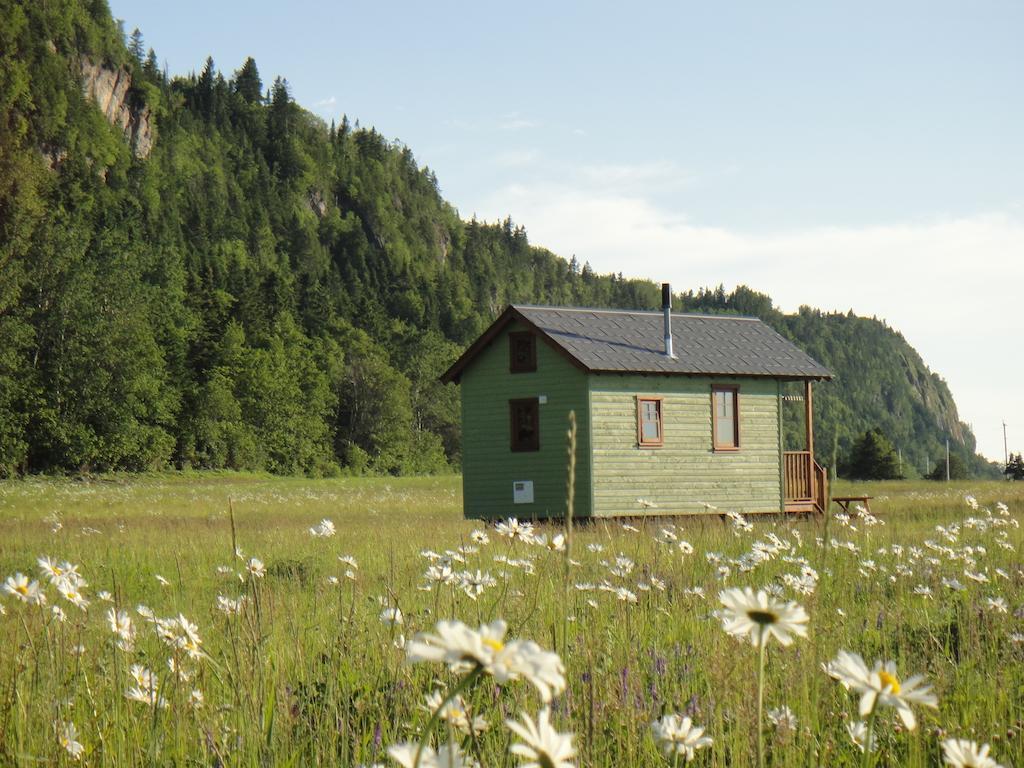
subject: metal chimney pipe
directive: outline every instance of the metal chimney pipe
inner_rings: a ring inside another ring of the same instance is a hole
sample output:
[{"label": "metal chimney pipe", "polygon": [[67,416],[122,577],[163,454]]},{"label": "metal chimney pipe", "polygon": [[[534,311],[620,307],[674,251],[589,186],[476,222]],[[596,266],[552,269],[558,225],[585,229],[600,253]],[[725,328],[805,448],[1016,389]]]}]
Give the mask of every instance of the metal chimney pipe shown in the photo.
[{"label": "metal chimney pipe", "polygon": [[672,333],[671,324],[671,291],[669,283],[662,283],[662,308],[664,316],[664,346],[666,357],[674,358]]}]

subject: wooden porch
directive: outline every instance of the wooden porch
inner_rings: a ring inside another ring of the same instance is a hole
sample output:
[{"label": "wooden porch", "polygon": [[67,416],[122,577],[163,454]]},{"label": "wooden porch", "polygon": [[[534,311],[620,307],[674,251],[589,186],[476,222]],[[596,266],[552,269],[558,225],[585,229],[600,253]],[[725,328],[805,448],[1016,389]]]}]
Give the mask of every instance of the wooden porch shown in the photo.
[{"label": "wooden porch", "polygon": [[811,380],[806,380],[804,396],[806,435],[806,451],[784,451],[782,468],[785,512],[825,514],[828,503],[828,476],[824,468],[814,460],[813,423],[813,395]]}]

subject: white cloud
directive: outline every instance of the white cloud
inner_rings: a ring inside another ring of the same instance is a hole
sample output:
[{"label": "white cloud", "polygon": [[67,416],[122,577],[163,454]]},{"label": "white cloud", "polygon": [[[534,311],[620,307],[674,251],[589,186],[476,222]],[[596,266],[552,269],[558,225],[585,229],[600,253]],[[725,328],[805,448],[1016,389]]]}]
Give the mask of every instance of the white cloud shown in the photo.
[{"label": "white cloud", "polygon": [[498,166],[504,168],[516,168],[528,166],[536,164],[540,158],[540,152],[534,149],[514,149],[500,152],[494,157],[494,163]]},{"label": "white cloud", "polygon": [[479,206],[483,217],[492,220],[509,214],[528,229],[532,241],[562,254],[573,253],[600,272],[614,271],[673,283],[678,289],[744,284],[767,293],[787,312],[803,304],[883,318],[920,351],[926,363],[949,382],[963,420],[972,424],[984,455],[1002,461],[1002,419],[1008,420],[1015,450],[1024,449],[1024,358],[1014,340],[1024,286],[1024,218],[1006,211],[860,227],[822,227],[761,233],[744,232],[694,223],[682,212],[658,207],[640,193],[611,191],[614,179],[671,178],[672,166],[604,167],[584,169],[577,182],[507,185]]},{"label": "white cloud", "polygon": [[337,103],[336,97],[332,95],[332,96],[322,99],[314,103],[314,107],[326,109],[334,107]]},{"label": "white cloud", "polygon": [[502,120],[498,124],[499,129],[505,131],[518,131],[536,127],[540,124],[534,120],[526,119],[516,112],[512,112],[503,116]]}]

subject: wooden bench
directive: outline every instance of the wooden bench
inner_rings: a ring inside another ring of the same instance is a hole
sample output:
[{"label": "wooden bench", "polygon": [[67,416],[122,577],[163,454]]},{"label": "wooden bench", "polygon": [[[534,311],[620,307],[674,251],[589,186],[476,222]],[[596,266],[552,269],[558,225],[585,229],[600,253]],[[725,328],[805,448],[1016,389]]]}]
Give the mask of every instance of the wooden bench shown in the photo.
[{"label": "wooden bench", "polygon": [[832,501],[838,504],[841,508],[843,512],[849,515],[856,516],[856,509],[851,513],[849,506],[854,503],[859,503],[863,504],[864,509],[867,513],[871,514],[869,501],[874,497],[866,496],[845,496],[841,497],[833,497]]}]

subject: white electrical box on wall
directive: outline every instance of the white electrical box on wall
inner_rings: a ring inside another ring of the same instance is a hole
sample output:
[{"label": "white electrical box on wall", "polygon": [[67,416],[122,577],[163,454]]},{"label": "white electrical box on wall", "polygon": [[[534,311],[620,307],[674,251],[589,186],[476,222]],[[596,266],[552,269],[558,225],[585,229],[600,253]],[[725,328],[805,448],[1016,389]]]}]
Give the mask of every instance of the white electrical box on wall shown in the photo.
[{"label": "white electrical box on wall", "polygon": [[534,502],[534,496],[533,481],[514,481],[513,486],[513,500],[514,504],[525,504]]}]

